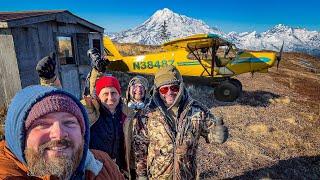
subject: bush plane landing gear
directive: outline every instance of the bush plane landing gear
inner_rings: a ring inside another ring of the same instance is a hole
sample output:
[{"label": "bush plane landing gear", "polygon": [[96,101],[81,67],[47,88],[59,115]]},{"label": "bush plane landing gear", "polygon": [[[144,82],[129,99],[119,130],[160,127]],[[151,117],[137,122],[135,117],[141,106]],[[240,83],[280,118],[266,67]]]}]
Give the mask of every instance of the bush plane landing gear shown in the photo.
[{"label": "bush plane landing gear", "polygon": [[234,101],[239,97],[242,92],[242,85],[240,81],[239,80],[230,78],[230,79],[223,81],[216,85],[214,91],[214,95],[217,100],[225,102],[230,102]]}]

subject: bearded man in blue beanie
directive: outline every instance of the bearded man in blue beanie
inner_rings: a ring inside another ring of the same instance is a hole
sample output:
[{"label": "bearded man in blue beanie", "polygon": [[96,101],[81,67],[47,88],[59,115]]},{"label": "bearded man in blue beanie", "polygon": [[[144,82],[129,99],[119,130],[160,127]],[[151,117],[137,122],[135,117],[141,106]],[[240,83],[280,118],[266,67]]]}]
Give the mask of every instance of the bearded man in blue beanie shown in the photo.
[{"label": "bearded man in blue beanie", "polygon": [[93,150],[89,151],[89,125],[86,111],[80,102],[72,95],[59,89],[53,87],[35,86],[29,86],[16,94],[9,107],[5,123],[5,140],[0,142],[0,179],[34,179],[124,179],[119,170],[107,154],[101,151]]}]

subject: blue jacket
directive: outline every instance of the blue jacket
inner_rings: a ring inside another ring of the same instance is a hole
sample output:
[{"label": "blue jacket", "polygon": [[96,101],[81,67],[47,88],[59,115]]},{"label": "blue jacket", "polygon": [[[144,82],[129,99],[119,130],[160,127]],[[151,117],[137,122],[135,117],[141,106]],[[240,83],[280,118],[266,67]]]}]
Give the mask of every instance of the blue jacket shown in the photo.
[{"label": "blue jacket", "polygon": [[84,174],[85,168],[85,163],[89,147],[89,139],[90,135],[89,128],[89,122],[85,108],[83,106],[78,99],[69,93],[59,89],[52,87],[43,86],[37,85],[29,86],[18,92],[12,100],[10,105],[8,111],[5,122],[5,137],[7,145],[10,150],[19,160],[21,162],[26,165],[26,161],[24,155],[25,143],[26,133],[24,127],[25,127],[24,123],[30,110],[32,106],[43,98],[51,94],[63,94],[68,96],[72,98],[77,104],[80,108],[83,114],[85,122],[85,127],[84,144],[83,155],[80,164],[71,179],[82,179]]}]

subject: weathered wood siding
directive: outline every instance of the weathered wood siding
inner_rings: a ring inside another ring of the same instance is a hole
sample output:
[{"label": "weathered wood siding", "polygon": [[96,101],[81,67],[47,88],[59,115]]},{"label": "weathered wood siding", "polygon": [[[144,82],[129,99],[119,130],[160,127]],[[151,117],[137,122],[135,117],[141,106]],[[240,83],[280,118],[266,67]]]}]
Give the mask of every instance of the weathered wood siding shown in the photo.
[{"label": "weathered wood siding", "polygon": [[20,73],[21,84],[23,88],[24,87],[34,84],[38,84],[39,80],[35,67],[39,60],[46,56],[51,52],[56,52],[56,35],[69,35],[75,38],[74,44],[75,48],[75,58],[79,65],[90,65],[90,64],[86,55],[86,51],[89,49],[88,34],[91,30],[80,25],[67,24],[62,26],[58,23],[54,22],[44,22],[25,27],[12,28],[12,32],[14,39],[18,62]]},{"label": "weathered wood siding", "polygon": [[77,48],[79,56],[79,77],[81,92],[83,92],[85,85],[85,81],[88,73],[90,72],[91,68],[90,63],[91,65],[91,63],[88,56],[87,57],[87,52],[89,48],[89,44],[88,35],[87,33],[77,33],[77,42],[78,48]]},{"label": "weathered wood siding", "polygon": [[90,65],[90,61],[88,55],[87,57],[87,52],[89,48],[89,44],[88,35],[87,33],[77,33],[76,38],[78,47],[79,61],[79,65]]},{"label": "weathered wood siding", "polygon": [[[71,36],[73,39],[74,51],[74,55],[76,62],[77,71],[79,77],[74,78],[72,83],[76,80],[80,81],[80,89],[83,89],[84,80],[90,69],[90,62],[86,54],[90,45],[89,38],[89,33],[96,30],[91,29],[95,26],[82,20],[84,24],[78,24],[77,17],[73,16],[68,13],[62,13],[53,20],[49,20],[53,16],[49,14],[48,18],[44,17],[39,17],[39,22],[36,23],[36,18],[27,19],[26,21],[22,20],[11,23],[11,28],[0,28],[0,104],[7,104],[17,91],[24,87],[39,83],[39,78],[35,69],[39,60],[46,56],[51,52],[57,52],[57,45],[56,36],[60,35]],[[61,76],[61,71],[66,70],[67,69],[62,69],[57,61],[58,66],[57,71]],[[29,24],[31,20],[33,20],[34,24]],[[88,27],[84,25],[89,25]],[[102,41],[102,33],[101,36]]]},{"label": "weathered wood siding", "polygon": [[14,96],[17,91],[21,89],[21,84],[16,56],[16,54],[14,48],[14,43],[13,38],[11,34],[11,30],[9,29],[0,29],[0,107],[4,105],[6,105],[7,106],[10,102],[11,98]]},{"label": "weathered wood siding", "polygon": [[46,56],[51,52],[55,52],[55,40],[52,31],[52,27],[51,22],[41,23],[35,24],[31,26],[23,27],[12,28],[14,39],[16,52],[19,66],[21,82],[22,87],[26,87],[26,86],[39,83],[39,79],[35,68],[39,60]]},{"label": "weathered wood siding", "polygon": [[24,28],[18,27],[16,28],[12,28],[12,31],[14,39],[15,46],[15,50],[17,57],[20,74],[20,76],[22,88],[33,84],[38,84],[39,80],[36,73],[35,69],[37,62],[38,59],[40,59],[40,52],[39,54],[40,47],[40,43],[38,33],[38,29],[35,27],[28,27]]}]

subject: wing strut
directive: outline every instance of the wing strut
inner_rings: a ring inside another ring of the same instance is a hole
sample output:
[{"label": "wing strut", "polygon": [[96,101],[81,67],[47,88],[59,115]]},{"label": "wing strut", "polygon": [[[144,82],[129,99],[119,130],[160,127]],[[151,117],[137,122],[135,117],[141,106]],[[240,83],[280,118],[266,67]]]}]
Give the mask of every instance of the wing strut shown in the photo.
[{"label": "wing strut", "polygon": [[212,74],[210,74],[210,73],[207,69],[202,63],[200,58],[193,52],[195,51],[193,51],[192,50],[189,46],[188,44],[187,47],[190,51],[191,52],[192,52],[192,53],[196,58],[200,64],[208,74],[210,76],[212,76]]}]

